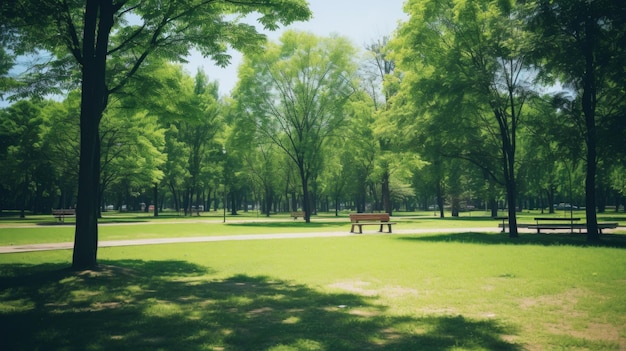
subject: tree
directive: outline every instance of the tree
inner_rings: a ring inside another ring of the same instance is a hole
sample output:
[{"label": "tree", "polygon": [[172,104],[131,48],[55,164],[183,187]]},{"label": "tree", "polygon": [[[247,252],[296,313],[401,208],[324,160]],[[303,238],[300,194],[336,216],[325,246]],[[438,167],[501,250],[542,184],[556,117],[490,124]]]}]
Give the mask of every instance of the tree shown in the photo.
[{"label": "tree", "polygon": [[184,99],[184,108],[185,118],[175,122],[178,130],[178,140],[182,142],[187,146],[188,168],[189,175],[186,179],[183,202],[184,213],[190,213],[191,207],[200,205],[198,198],[201,191],[201,176],[211,160],[211,150],[215,145],[215,138],[220,129],[221,120],[219,119],[220,107],[218,99],[218,87],[217,82],[209,82],[208,78],[203,72],[197,71],[193,88]]},{"label": "tree", "polygon": [[0,176],[3,180],[3,185],[8,187],[8,193],[13,194],[21,212],[20,216],[24,218],[28,203],[33,197],[32,195],[38,182],[36,175],[41,173],[36,170],[46,167],[48,170],[50,166],[44,156],[43,144],[44,136],[44,123],[41,112],[41,105],[25,100],[17,103],[0,112],[0,159],[2,166]]},{"label": "tree", "polygon": [[[516,138],[522,114],[522,109],[529,94],[527,82],[532,75],[525,54],[525,35],[521,28],[521,23],[515,16],[517,9],[513,1],[491,1],[473,2],[458,0],[443,1],[409,1],[406,7],[412,17],[401,26],[394,48],[397,66],[405,72],[412,71],[402,82],[406,89],[402,100],[413,94],[420,99],[416,105],[422,116],[427,112],[435,118],[440,119],[446,131],[457,137],[459,141],[470,140],[462,134],[458,123],[450,123],[455,119],[479,127],[482,138],[495,138],[498,142],[499,161],[502,176],[498,176],[507,191],[510,237],[518,237],[516,221],[517,195],[515,170]],[[490,155],[461,153],[451,156],[464,158],[495,174],[483,161],[491,159]],[[438,103],[447,113],[428,110]],[[447,138],[448,134],[439,134],[438,138]]]},{"label": "tree", "polygon": [[[383,84],[386,78],[394,74],[395,67],[395,63],[390,57],[386,50],[389,40],[387,36],[366,46],[367,51],[375,68],[375,73],[371,75],[371,79],[366,79],[365,82],[370,82],[371,87],[368,90],[373,101],[378,121],[382,120],[382,127],[377,127],[376,121],[374,124],[375,135],[378,140],[381,151],[376,160],[380,177],[383,208],[386,213],[392,214],[392,207],[390,182],[393,162],[398,159],[391,151],[393,136],[393,131],[386,128],[388,120],[380,117],[391,106],[387,103],[393,94],[393,90]],[[376,93],[378,89],[382,89],[384,98],[382,102],[378,101],[378,94]],[[380,84],[376,87],[375,82]]]},{"label": "tree", "polygon": [[122,109],[117,106],[112,106],[103,118],[101,132],[101,175],[100,198],[102,202],[100,208],[104,208],[106,204],[104,194],[113,187],[121,200],[121,195],[137,193],[141,190],[149,189],[163,178],[162,167],[166,158],[164,152],[164,130],[160,127],[157,116],[145,110],[141,111]]},{"label": "tree", "polygon": [[574,101],[580,108],[580,119],[584,128],[586,152],[586,179],[585,183],[586,201],[587,241],[596,242],[600,240],[597,222],[596,210],[597,206],[596,185],[598,166],[598,142],[602,124],[599,120],[598,109],[612,109],[614,100],[612,90],[624,90],[623,63],[626,58],[624,47],[626,40],[626,13],[623,2],[610,0],[589,1],[585,0],[527,0],[529,29],[536,35],[536,45],[535,56],[540,64],[544,76],[551,82],[561,82],[572,88],[575,94]]},{"label": "tree", "polygon": [[67,96],[65,100],[59,103],[49,103],[44,110],[47,115],[46,121],[48,130],[45,142],[45,146],[49,153],[48,156],[54,167],[55,184],[58,189],[58,200],[53,204],[52,208],[74,208],[76,201],[79,155],[79,116],[80,92],[76,91],[71,91]]},{"label": "tree", "polygon": [[[80,137],[80,163],[75,240],[72,265],[75,270],[97,266],[98,229],[97,223],[100,162],[99,125],[111,96],[120,92],[151,55],[182,62],[192,48],[197,48],[204,56],[213,58],[218,64],[227,65],[230,57],[226,53],[228,45],[241,50],[254,50],[266,39],[251,26],[241,23],[232,14],[246,15],[255,12],[260,13],[259,21],[265,28],[276,29],[280,23],[285,24],[309,18],[310,12],[303,0],[268,0],[250,1],[186,0],[173,2],[151,1],[121,1],[109,0],[87,1],[83,7],[76,2],[47,0],[42,2],[16,1],[2,7],[2,17],[5,27],[11,28],[12,39],[23,42],[22,50],[40,48],[57,55],[58,60],[47,66],[45,72],[36,72],[41,78],[46,72],[55,73],[63,72],[76,73],[72,68],[79,67],[80,73],[72,78],[80,77],[81,92]],[[109,57],[117,57],[116,65],[106,65]],[[44,79],[42,85],[51,80]]]},{"label": "tree", "polygon": [[234,106],[229,109],[231,120],[232,132],[230,136],[229,145],[237,150],[241,156],[245,171],[250,181],[253,185],[253,190],[257,198],[261,204],[261,211],[269,218],[273,206],[274,200],[279,197],[281,177],[279,175],[281,163],[282,151],[267,136],[256,129],[256,126],[251,119],[245,117],[237,114],[239,108],[236,101],[233,101]]},{"label": "tree", "polygon": [[[192,214],[191,208],[204,205],[205,197],[209,198],[217,179],[221,180],[216,169],[217,159],[216,155],[221,153],[222,146],[217,144],[217,136],[223,129],[222,104],[218,96],[218,83],[210,81],[208,76],[200,69],[193,78],[183,71],[182,66],[156,61],[146,68],[139,82],[133,82],[131,89],[137,93],[123,99],[122,105],[130,109],[148,111],[151,115],[158,116],[158,125],[166,131],[166,149],[167,161],[163,170],[165,175],[163,184],[171,191],[176,210],[183,210],[185,214]],[[154,198],[158,197],[158,181],[152,189],[157,192]]]},{"label": "tree", "polygon": [[340,37],[318,38],[310,34],[288,31],[281,38],[281,45],[269,43],[265,52],[247,56],[239,72],[240,80],[234,97],[243,110],[243,115],[252,119],[258,130],[269,138],[288,155],[297,167],[302,185],[305,220],[309,222],[312,211],[311,186],[320,172],[328,139],[337,135],[345,120],[344,107],[355,91],[352,80],[356,68],[352,61],[354,50],[348,41]]}]

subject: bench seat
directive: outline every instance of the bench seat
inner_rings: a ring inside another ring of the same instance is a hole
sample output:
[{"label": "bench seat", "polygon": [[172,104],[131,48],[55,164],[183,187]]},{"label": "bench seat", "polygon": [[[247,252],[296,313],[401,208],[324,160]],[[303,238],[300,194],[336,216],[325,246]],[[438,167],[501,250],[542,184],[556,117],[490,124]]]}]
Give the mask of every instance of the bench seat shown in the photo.
[{"label": "bench seat", "polygon": [[390,215],[387,213],[358,213],[354,214],[350,214],[351,225],[351,233],[355,233],[355,226],[359,229],[358,233],[362,235],[362,225],[379,225],[379,232],[384,232],[384,226],[387,226],[387,232],[392,234],[392,225],[397,224],[394,222],[390,222]]},{"label": "bench seat", "polygon": [[52,215],[60,222],[64,222],[64,218],[67,217],[72,217],[76,215],[75,210],[76,209],[52,209]]},{"label": "bench seat", "polygon": [[[582,229],[586,229],[587,225],[583,223],[583,224],[578,223],[568,224],[547,223],[547,224],[528,225],[528,229],[536,229],[538,234],[542,230],[565,230],[569,229],[572,230],[577,229],[579,233],[582,233]],[[616,222],[614,223],[598,223],[598,229],[601,235],[603,229],[615,229],[620,225]]]},{"label": "bench seat", "polygon": [[291,212],[290,216],[293,217],[294,220],[297,220],[299,218],[304,218],[305,216],[305,212],[303,211],[294,211],[292,212]]}]

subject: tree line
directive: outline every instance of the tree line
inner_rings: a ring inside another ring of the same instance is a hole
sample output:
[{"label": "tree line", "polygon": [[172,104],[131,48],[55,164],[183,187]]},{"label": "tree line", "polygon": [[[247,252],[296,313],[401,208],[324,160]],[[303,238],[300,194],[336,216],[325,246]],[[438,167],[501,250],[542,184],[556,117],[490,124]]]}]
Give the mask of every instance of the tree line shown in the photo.
[{"label": "tree line", "polygon": [[[269,29],[310,17],[305,1],[118,1],[107,0],[79,3],[52,0],[39,2],[13,1],[1,4],[2,50],[0,54],[1,90],[16,102],[0,111],[0,207],[45,212],[56,207],[77,207],[74,268],[96,265],[98,215],[110,205],[136,207],[141,203],[154,205],[155,216],[164,207],[191,213],[191,208],[228,206],[233,213],[258,205],[263,213],[304,209],[307,223],[316,211],[385,211],[433,209],[451,208],[453,215],[470,208],[508,209],[511,237],[517,236],[516,213],[520,208],[541,208],[553,212],[555,203],[576,204],[586,209],[589,241],[599,240],[595,212],[624,205],[625,134],[624,75],[626,12],[619,1],[522,0],[469,2],[458,0],[406,1],[404,9],[409,16],[391,36],[376,39],[361,49],[342,36],[321,37],[289,30],[273,43],[231,14],[257,14],[259,23]],[[178,65],[193,47],[219,64],[229,64],[228,47],[244,51],[244,61],[238,69],[239,82],[229,96],[218,96],[218,84],[200,70],[192,77]],[[50,56],[45,63],[32,65],[17,77],[8,74],[17,57]],[[52,93],[61,98],[46,99]]]}]

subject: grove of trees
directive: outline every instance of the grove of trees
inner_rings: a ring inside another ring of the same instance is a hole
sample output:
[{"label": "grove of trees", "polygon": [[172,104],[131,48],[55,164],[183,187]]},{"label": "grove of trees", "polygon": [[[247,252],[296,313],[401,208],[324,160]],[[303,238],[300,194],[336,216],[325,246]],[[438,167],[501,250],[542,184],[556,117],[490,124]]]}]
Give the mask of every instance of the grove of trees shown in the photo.
[{"label": "grove of trees", "polygon": [[[0,110],[0,208],[47,214],[53,208],[77,208],[73,267],[79,269],[97,265],[97,220],[109,206],[139,210],[142,204],[153,204],[155,217],[165,208],[191,215],[193,208],[229,208],[232,214],[257,207],[266,217],[275,212],[305,210],[307,223],[317,211],[399,211],[451,209],[453,216],[466,209],[485,208],[495,216],[499,209],[507,208],[511,237],[517,237],[516,212],[523,208],[554,212],[556,202],[585,206],[589,241],[600,241],[596,215],[612,205],[619,212],[626,196],[626,71],[626,4],[616,0],[408,0],[403,8],[409,16],[390,37],[376,38],[361,48],[342,36],[319,37],[309,33],[286,31],[278,42],[269,42],[240,16],[254,16],[267,29],[310,18],[306,2],[299,0],[228,1],[192,0],[169,2],[145,0],[39,1],[14,0],[0,4],[0,94],[13,102]],[[229,96],[219,96],[218,84],[202,71],[188,73],[179,65],[193,48],[221,65],[229,64],[228,47],[245,52],[237,86]],[[34,58],[30,67],[16,66],[17,58]]]}]

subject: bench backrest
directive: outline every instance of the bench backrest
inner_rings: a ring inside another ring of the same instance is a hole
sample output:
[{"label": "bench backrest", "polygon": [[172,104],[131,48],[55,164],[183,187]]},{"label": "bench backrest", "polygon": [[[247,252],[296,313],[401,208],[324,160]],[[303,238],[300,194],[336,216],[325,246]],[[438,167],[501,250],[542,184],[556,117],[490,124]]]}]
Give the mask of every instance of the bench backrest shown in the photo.
[{"label": "bench backrest", "polygon": [[52,214],[55,215],[75,215],[75,209],[52,209]]},{"label": "bench backrest", "polygon": [[376,221],[387,222],[391,219],[388,213],[359,213],[353,214],[355,213],[351,214],[350,213],[350,218],[351,222],[368,221]]},{"label": "bench backrest", "polygon": [[537,221],[561,221],[559,222],[568,221],[578,221],[582,219],[580,218],[574,218],[556,217],[535,217],[534,220]]}]

